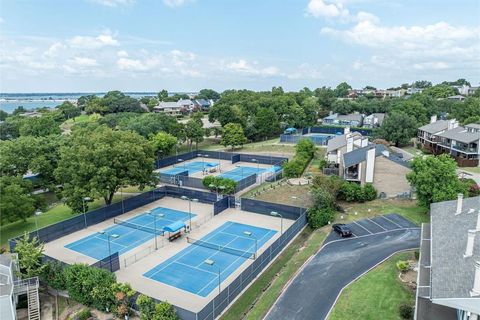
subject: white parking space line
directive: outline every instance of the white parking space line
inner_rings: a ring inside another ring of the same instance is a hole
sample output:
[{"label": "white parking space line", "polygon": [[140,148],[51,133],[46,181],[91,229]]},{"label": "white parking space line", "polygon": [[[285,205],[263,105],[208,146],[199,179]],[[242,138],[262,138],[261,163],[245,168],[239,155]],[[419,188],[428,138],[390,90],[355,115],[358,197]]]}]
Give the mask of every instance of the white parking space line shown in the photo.
[{"label": "white parking space line", "polygon": [[387,229],[382,226],[374,221],[370,219],[366,219],[371,222],[372,222],[381,228],[386,231]]},{"label": "white parking space line", "polygon": [[390,219],[385,216],[380,216],[383,218],[398,226],[400,228],[405,228],[403,227],[397,223]]},{"label": "white parking space line", "polygon": [[368,232],[370,233],[368,234],[373,234],[371,231],[361,225],[354,221],[354,223],[362,228]]}]

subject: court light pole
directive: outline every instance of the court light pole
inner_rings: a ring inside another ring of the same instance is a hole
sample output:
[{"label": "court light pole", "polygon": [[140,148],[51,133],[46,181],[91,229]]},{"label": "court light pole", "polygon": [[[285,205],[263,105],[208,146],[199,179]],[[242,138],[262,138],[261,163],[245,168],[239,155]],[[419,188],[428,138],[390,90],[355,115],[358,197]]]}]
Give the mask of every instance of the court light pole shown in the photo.
[{"label": "court light pole", "polygon": [[278,217],[280,217],[281,221],[281,234],[283,234],[283,216],[277,212],[276,211],[272,211],[271,210],[270,215]]},{"label": "court light pole", "polygon": [[82,198],[83,210],[84,220],[85,228],[87,228],[86,212],[85,209],[85,202],[91,202],[92,200],[92,198],[88,197],[84,197]]},{"label": "court light pole", "polygon": [[108,247],[109,257],[110,271],[113,272],[112,270],[112,266],[111,255],[111,251],[110,238],[116,239],[119,238],[119,235],[115,234],[110,235],[108,234],[103,230],[98,232],[99,234],[106,235],[107,237]]},{"label": "court light pole", "polygon": [[197,154],[197,157],[201,157],[202,159],[202,164],[204,170],[205,168],[205,162],[202,154]]},{"label": "court light pole", "polygon": [[257,163],[257,175],[259,172],[259,161],[256,159],[251,159],[252,162]]},{"label": "court light pole", "polygon": [[35,210],[34,217],[35,223],[37,236],[37,240],[39,240],[39,236],[38,225],[37,217],[41,215],[43,212],[39,210],[37,210],[36,212]]},{"label": "court light pole", "polygon": [[181,199],[184,200],[188,200],[189,202],[189,232],[191,232],[192,224],[192,219],[191,204],[192,200],[194,202],[198,202],[198,199],[194,198],[190,198],[186,196],[182,196]]},{"label": "court light pole", "polygon": [[155,250],[158,250],[157,240],[157,236],[156,221],[156,216],[151,210],[147,210],[146,213],[149,215],[153,216],[154,220],[154,230],[155,234],[154,236],[155,246]]},{"label": "court light pole", "polygon": [[[221,289],[221,274],[220,267],[217,263],[218,285],[219,293],[220,295]],[[206,264],[210,266],[214,266],[215,265],[215,261],[210,259],[207,259],[203,262]]]}]

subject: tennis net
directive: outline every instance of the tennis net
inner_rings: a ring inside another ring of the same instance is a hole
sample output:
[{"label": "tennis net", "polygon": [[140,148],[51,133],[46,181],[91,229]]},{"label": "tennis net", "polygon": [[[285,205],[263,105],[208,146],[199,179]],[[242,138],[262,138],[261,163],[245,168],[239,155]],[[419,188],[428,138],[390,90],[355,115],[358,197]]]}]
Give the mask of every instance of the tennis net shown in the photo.
[{"label": "tennis net", "polygon": [[115,218],[114,219],[114,223],[120,225],[128,227],[142,231],[150,233],[159,235],[163,235],[164,233],[163,231],[158,229],[156,231],[154,228],[145,226],[122,220]]},{"label": "tennis net", "polygon": [[194,239],[190,237],[187,237],[187,242],[196,245],[204,247],[223,252],[234,255],[251,259],[256,259],[256,252],[252,252],[250,251],[231,248],[208,242],[207,241]]}]

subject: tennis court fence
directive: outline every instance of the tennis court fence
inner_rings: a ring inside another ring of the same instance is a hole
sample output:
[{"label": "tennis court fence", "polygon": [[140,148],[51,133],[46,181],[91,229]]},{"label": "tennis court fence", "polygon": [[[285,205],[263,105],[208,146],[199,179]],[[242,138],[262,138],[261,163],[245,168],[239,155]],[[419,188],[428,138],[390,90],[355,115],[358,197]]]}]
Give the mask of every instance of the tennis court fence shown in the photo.
[{"label": "tennis court fence", "polygon": [[158,249],[162,248],[165,246],[165,242],[163,237],[159,237],[156,248],[155,245],[150,245],[147,247],[130,255],[123,259],[122,258],[122,263],[121,267],[126,268],[131,265],[150,255],[150,254],[154,252]]},{"label": "tennis court fence", "polygon": [[[199,312],[193,312],[177,306],[174,306],[180,319],[187,320],[214,320],[237,298],[240,293],[252,283],[255,279],[278,255],[299,232],[304,228],[307,223],[306,212],[305,208],[289,206],[280,207],[275,204],[271,203],[272,207],[268,208],[266,202],[255,200],[251,201],[258,201],[258,205],[265,210],[277,210],[283,213],[290,212],[290,216],[296,220],[284,233],[259,255],[253,261],[242,273],[225,288]],[[250,209],[254,208],[254,204],[250,203],[246,209]],[[248,210],[252,212],[264,214],[265,213]],[[134,303],[134,307],[138,310],[138,306]],[[242,202],[246,199],[242,198]]]}]

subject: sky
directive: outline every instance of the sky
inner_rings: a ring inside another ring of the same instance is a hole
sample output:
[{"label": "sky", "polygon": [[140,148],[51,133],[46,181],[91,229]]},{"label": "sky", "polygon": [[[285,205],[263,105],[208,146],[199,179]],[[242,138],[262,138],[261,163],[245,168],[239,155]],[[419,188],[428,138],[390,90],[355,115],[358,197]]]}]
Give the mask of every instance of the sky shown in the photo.
[{"label": "sky", "polygon": [[357,89],[368,85],[385,88],[419,80],[428,80],[434,83],[465,78],[475,85],[480,85],[480,0],[401,0],[107,0],[0,0],[0,92],[101,92],[111,90],[134,91],[157,91],[162,90],[187,92],[207,88],[218,90],[235,89],[269,90],[276,85],[288,90],[334,86],[344,80]]}]

